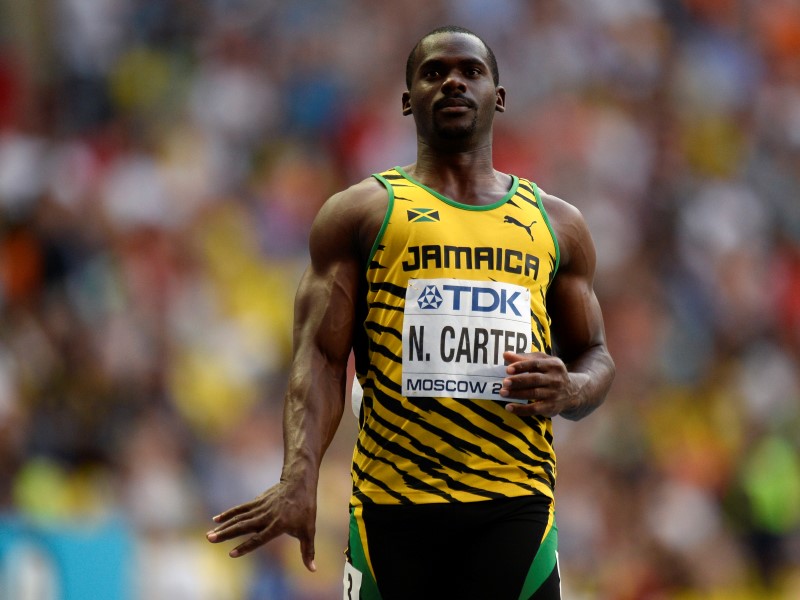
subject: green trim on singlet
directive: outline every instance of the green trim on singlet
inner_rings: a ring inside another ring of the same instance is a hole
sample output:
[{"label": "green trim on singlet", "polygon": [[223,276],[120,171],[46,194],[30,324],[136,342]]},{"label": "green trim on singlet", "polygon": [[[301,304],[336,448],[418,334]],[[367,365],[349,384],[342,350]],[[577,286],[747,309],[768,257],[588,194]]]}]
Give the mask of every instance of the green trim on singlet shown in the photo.
[{"label": "green trim on singlet", "polygon": [[560,264],[560,250],[559,243],[553,228],[541,197],[539,188],[534,182],[530,182],[533,188],[534,194],[541,213],[550,232],[555,246],[555,262],[550,277],[550,283],[552,283]]},{"label": "green trim on singlet", "polygon": [[517,176],[511,174],[512,184],[506,195],[500,200],[494,203],[486,205],[474,205],[462,203],[447,197],[420,182],[405,172],[401,167],[398,166],[394,169],[406,179],[416,185],[425,190],[440,200],[452,206],[466,210],[479,211],[491,210],[500,207],[515,195],[519,184],[519,180]]},{"label": "green trim on singlet", "polygon": [[359,595],[360,600],[382,600],[379,590],[365,553],[362,542],[361,533],[358,528],[358,521],[354,514],[354,509],[352,506],[350,510],[349,535],[349,549],[351,564],[362,573],[362,580]]},{"label": "green trim on singlet", "polygon": [[387,190],[388,196],[388,203],[385,215],[380,229],[376,237],[372,247],[366,264],[366,268],[369,269],[375,254],[378,248],[389,223],[390,218],[393,211],[394,199],[395,201],[393,186],[380,174],[373,174],[373,176],[384,185]]},{"label": "green trim on singlet", "polygon": [[543,540],[527,574],[522,590],[519,596],[519,600],[528,600],[539,588],[551,574],[557,563],[557,554],[558,542],[557,527],[554,521],[552,526],[544,540]]}]

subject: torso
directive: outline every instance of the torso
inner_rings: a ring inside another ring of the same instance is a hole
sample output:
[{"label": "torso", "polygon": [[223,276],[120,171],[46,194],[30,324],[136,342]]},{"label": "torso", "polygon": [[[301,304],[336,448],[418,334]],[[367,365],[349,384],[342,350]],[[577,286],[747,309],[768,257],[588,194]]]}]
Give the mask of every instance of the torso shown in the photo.
[{"label": "torso", "polygon": [[[484,391],[480,375],[461,377],[460,370],[497,362],[498,345],[524,343],[515,351],[550,351],[549,322],[544,306],[544,296],[558,262],[558,250],[546,216],[530,182],[522,180],[498,202],[484,207],[457,203],[405,177],[401,170],[382,174],[387,187],[364,184],[362,221],[359,227],[359,247],[369,262],[358,322],[366,325],[356,335],[357,370],[366,394],[361,417],[362,427],[354,462],[355,502],[374,501],[378,503],[464,501],[538,493],[551,496],[555,472],[549,419],[514,417],[483,391],[483,399],[465,400],[461,384]],[[452,299],[471,299],[477,312],[438,317],[430,308],[439,308],[436,302],[423,308],[416,285],[427,285]],[[501,320],[482,321],[490,307],[508,309],[508,315],[528,321],[501,338]],[[401,365],[410,373],[409,351],[415,350],[418,362],[434,357],[405,391]],[[453,376],[426,378],[424,369],[441,370],[446,362],[461,361]],[[453,387],[424,392],[432,379]],[[417,324],[416,347],[409,340],[408,323]],[[424,464],[433,459],[444,472],[433,474]],[[420,341],[418,332],[428,328],[428,342]],[[456,479],[466,484],[451,487]],[[438,348],[432,337],[441,338]],[[488,448],[488,455],[475,449]],[[390,201],[386,188],[395,195]]]}]

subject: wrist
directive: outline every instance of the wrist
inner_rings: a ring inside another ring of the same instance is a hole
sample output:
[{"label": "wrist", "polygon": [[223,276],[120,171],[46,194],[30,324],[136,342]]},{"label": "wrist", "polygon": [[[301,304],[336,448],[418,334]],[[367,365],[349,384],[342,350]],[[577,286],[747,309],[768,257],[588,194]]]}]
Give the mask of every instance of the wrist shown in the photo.
[{"label": "wrist", "polygon": [[294,461],[291,463],[285,464],[281,473],[280,482],[286,487],[300,491],[316,490],[318,482],[319,470],[309,463],[305,461]]},{"label": "wrist", "polygon": [[578,420],[584,416],[584,410],[586,403],[585,395],[583,392],[588,381],[588,377],[585,373],[569,372],[568,377],[569,381],[567,399],[565,408],[560,412],[560,416],[569,420]]}]

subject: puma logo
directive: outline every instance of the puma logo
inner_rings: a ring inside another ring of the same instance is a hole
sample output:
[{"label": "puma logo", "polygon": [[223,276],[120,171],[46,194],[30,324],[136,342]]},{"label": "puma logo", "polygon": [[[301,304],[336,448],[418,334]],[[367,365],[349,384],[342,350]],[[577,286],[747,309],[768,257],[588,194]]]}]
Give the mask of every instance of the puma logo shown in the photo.
[{"label": "puma logo", "polygon": [[527,232],[531,239],[531,241],[534,241],[534,238],[532,234],[532,226],[538,221],[533,221],[530,225],[526,225],[521,222],[515,218],[510,216],[504,216],[504,223],[509,223],[513,225],[517,226],[523,229]]}]

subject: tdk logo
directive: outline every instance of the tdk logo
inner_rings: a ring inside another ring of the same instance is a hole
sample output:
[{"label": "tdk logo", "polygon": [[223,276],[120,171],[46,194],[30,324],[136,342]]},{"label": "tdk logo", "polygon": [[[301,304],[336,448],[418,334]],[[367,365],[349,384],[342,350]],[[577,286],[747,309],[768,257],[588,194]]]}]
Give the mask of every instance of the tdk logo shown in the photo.
[{"label": "tdk logo", "polygon": [[427,285],[418,298],[418,304],[421,309],[438,309],[442,303],[443,299],[436,285]]},{"label": "tdk logo", "polygon": [[512,314],[518,317],[522,317],[522,310],[527,311],[527,307],[516,306],[522,292],[503,289],[495,289],[487,287],[445,284],[441,286],[446,297],[442,297],[436,285],[427,285],[417,300],[421,309],[437,309],[445,302],[455,311],[463,311],[491,313]]}]

